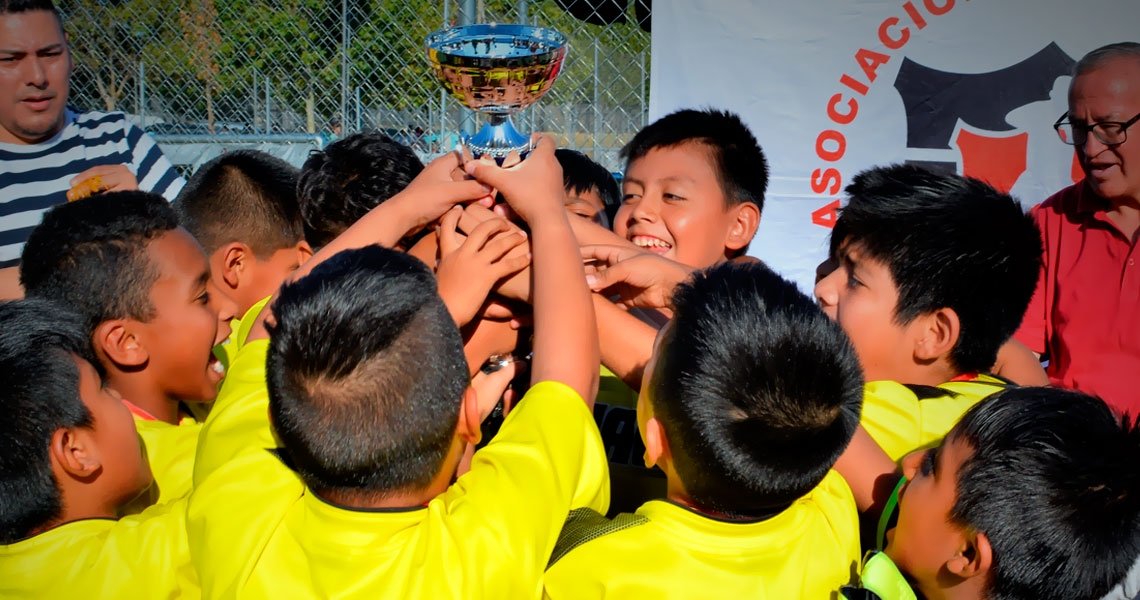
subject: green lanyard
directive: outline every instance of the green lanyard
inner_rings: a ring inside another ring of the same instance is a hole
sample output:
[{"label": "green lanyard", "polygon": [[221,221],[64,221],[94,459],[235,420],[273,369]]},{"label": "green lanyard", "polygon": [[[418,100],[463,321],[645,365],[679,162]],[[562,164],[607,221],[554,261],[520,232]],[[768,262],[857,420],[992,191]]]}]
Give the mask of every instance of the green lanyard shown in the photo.
[{"label": "green lanyard", "polygon": [[886,545],[885,534],[898,508],[900,491],[907,481],[905,476],[900,478],[887,501],[882,512],[878,523],[876,535],[876,548],[881,551],[886,549]]}]

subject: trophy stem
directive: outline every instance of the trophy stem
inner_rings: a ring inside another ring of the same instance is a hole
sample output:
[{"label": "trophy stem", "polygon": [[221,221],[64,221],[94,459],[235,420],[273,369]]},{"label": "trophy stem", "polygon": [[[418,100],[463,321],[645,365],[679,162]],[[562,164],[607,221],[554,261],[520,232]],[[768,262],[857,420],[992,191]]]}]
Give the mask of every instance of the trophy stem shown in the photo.
[{"label": "trophy stem", "polygon": [[488,118],[488,122],[472,137],[466,140],[467,145],[475,157],[490,156],[499,162],[512,152],[516,152],[523,156],[531,149],[530,139],[515,128],[509,116],[505,114],[490,114]]}]

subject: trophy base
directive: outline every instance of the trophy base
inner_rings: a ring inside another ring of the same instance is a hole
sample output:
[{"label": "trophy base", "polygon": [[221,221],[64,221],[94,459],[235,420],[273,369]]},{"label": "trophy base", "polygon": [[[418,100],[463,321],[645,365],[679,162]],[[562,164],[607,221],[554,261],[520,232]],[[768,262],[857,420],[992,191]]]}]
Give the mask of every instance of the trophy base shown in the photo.
[{"label": "trophy base", "polygon": [[471,151],[475,158],[486,156],[493,158],[500,164],[511,152],[517,152],[522,158],[532,149],[529,137],[518,131],[513,125],[509,117],[502,115],[492,115],[490,120],[475,135],[465,139],[465,144]]}]

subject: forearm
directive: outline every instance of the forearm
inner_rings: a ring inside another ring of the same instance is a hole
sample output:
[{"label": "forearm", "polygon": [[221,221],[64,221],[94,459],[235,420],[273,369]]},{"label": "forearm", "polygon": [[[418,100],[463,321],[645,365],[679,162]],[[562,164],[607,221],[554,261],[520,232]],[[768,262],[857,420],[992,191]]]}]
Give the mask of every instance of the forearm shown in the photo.
[{"label": "forearm", "polygon": [[532,381],[555,380],[563,382],[578,391],[589,406],[593,405],[598,383],[599,347],[592,295],[585,282],[585,276],[577,244],[564,211],[550,211],[529,223],[535,251],[532,258],[534,317],[534,358],[532,364]]},{"label": "forearm", "polygon": [[331,242],[316,253],[290,276],[289,281],[295,281],[306,275],[322,262],[342,251],[378,244],[387,247],[392,247],[411,229],[416,226],[414,212],[409,205],[415,196],[402,192],[375,207]]},{"label": "forearm", "polygon": [[7,300],[20,299],[24,297],[24,291],[19,281],[19,267],[9,267],[0,269],[0,300]]},{"label": "forearm", "polygon": [[860,425],[848,446],[833,468],[842,475],[850,487],[860,512],[881,512],[883,506],[891,494],[899,476],[896,465]]},{"label": "forearm", "polygon": [[601,245],[620,246],[638,249],[638,247],[610,230],[595,223],[581,218],[570,219],[571,228],[577,241],[580,246],[595,245]]},{"label": "forearm", "polygon": [[1041,365],[1040,358],[1026,346],[1012,338],[999,349],[997,361],[993,368],[993,373],[1023,386],[1050,386],[1050,381]]},{"label": "forearm", "polygon": [[631,315],[600,295],[594,293],[593,302],[597,321],[602,363],[634,390],[640,390],[643,371],[650,358],[657,333],[656,329]]}]

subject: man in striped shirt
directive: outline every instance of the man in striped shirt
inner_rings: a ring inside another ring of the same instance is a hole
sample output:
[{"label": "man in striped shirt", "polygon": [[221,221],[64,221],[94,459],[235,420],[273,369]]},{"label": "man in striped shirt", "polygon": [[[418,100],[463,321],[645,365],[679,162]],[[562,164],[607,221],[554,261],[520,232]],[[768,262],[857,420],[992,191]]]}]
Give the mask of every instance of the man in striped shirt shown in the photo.
[{"label": "man in striped shirt", "polygon": [[67,194],[73,187],[87,185],[94,191],[141,189],[158,193],[172,200],[185,183],[149,136],[127,121],[123,113],[77,112],[67,108],[72,60],[60,17],[51,0],[0,0],[0,299],[23,295],[18,285],[17,268],[25,240],[47,209],[67,201]]}]

